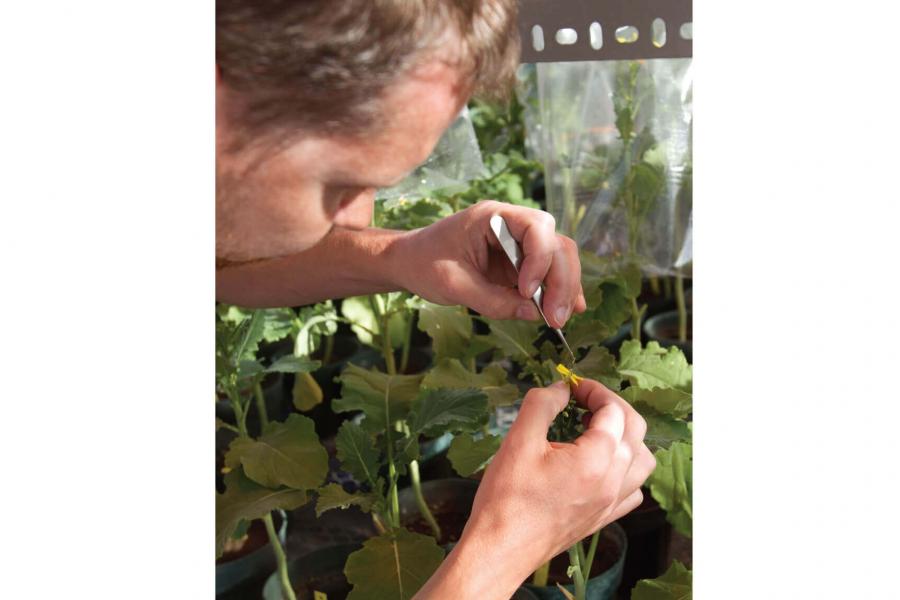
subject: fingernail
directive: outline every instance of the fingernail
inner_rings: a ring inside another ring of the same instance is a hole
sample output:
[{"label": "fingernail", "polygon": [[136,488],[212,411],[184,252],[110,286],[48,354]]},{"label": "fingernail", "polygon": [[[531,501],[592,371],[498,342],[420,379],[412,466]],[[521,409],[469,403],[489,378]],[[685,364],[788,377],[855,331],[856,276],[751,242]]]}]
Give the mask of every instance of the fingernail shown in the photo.
[{"label": "fingernail", "polygon": [[521,304],[516,310],[516,318],[524,320],[530,320],[531,314],[529,305]]},{"label": "fingernail", "polygon": [[561,306],[556,309],[555,314],[556,319],[558,324],[562,325],[567,319],[568,314],[568,310],[564,307]]},{"label": "fingernail", "polygon": [[534,281],[527,285],[526,292],[529,297],[534,295],[534,294],[537,290],[540,284],[540,282],[538,281]]}]

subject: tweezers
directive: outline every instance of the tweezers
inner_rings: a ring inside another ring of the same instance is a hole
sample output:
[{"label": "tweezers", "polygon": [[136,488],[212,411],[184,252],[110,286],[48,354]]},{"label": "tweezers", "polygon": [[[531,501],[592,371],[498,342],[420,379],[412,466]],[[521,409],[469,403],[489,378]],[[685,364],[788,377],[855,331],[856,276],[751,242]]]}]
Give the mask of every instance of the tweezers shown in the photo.
[{"label": "tweezers", "polygon": [[[490,220],[491,229],[518,274],[522,258],[522,253],[518,243],[511,234],[505,221],[501,215],[493,215]],[[571,357],[574,365],[576,358],[561,330],[550,325],[546,317],[542,308],[543,286],[539,285],[537,289],[533,294],[532,299],[546,325],[555,332]]]}]

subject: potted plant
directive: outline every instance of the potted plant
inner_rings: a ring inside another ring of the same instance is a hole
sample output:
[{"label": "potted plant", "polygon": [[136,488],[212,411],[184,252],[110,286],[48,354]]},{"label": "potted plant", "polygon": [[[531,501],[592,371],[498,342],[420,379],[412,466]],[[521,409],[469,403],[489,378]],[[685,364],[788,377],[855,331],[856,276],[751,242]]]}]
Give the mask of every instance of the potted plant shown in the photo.
[{"label": "potted plant", "polygon": [[[261,520],[267,534],[269,547],[274,555],[286,597],[293,598],[288,577],[283,541],[276,528],[272,513],[293,509],[307,502],[309,491],[318,487],[327,474],[327,455],[316,436],[313,421],[294,413],[283,422],[269,421],[259,384],[268,373],[300,373],[312,371],[319,364],[292,355],[284,356],[267,364],[256,356],[262,341],[277,341],[290,333],[282,311],[232,311],[230,307],[220,306],[217,310],[216,337],[216,389],[231,405],[235,421],[217,420],[217,428],[224,428],[236,434],[224,457],[224,492],[216,495],[216,556],[221,557],[227,546],[241,546],[249,541],[248,531],[254,521]],[[247,426],[248,414],[255,410],[262,426],[258,436],[251,436]],[[247,569],[265,567],[266,561],[243,561]],[[286,521],[283,512],[279,512],[282,522]],[[226,577],[217,573],[217,581]]]}]

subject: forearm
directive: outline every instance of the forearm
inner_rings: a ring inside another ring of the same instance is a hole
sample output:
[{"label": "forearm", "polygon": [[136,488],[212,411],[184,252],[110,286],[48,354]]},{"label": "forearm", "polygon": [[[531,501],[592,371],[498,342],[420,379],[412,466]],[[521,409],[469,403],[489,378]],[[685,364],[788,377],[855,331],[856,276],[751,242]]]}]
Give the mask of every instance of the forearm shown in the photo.
[{"label": "forearm", "polygon": [[400,290],[396,276],[403,258],[395,245],[405,232],[371,228],[361,231],[352,231],[336,228],[315,246],[299,254],[218,269],[216,275],[216,298],[221,301],[248,307],[272,307],[297,306],[321,301],[326,299]]},{"label": "forearm", "polygon": [[438,569],[419,591],[413,600],[508,600],[530,573],[526,567],[523,571],[524,562],[519,552],[512,548],[503,548],[502,541],[486,534],[467,535],[457,544]]}]

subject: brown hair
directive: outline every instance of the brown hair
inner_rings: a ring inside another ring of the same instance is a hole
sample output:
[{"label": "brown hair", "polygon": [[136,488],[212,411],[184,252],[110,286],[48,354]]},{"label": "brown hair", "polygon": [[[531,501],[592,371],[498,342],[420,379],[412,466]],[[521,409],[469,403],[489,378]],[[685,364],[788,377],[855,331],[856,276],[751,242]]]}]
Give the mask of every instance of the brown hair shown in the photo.
[{"label": "brown hair", "polygon": [[343,133],[370,129],[377,122],[377,102],[387,88],[448,41],[457,45],[450,54],[459,58],[461,69],[477,95],[504,97],[513,79],[519,55],[516,0],[217,0],[216,61],[222,81],[238,98],[237,107],[230,107],[229,118],[240,123],[243,133],[254,136],[286,128]]}]

